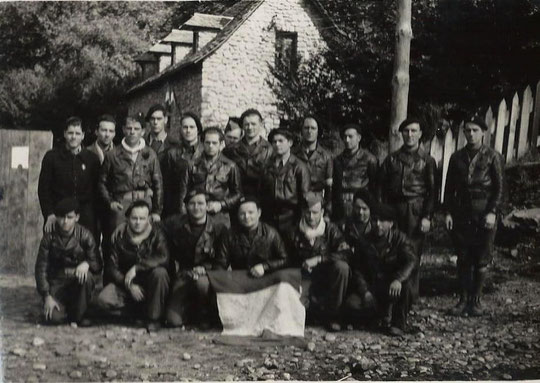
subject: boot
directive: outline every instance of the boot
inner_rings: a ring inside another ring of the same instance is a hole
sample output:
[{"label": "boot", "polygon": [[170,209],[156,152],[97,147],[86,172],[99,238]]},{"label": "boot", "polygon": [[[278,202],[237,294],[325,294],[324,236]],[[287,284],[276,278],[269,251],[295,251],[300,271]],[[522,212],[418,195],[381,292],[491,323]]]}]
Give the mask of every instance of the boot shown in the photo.
[{"label": "boot", "polygon": [[454,316],[461,316],[465,314],[467,310],[466,310],[468,306],[467,298],[466,294],[462,293],[458,302],[456,305],[448,310],[448,314]]},{"label": "boot", "polygon": [[473,296],[470,301],[468,307],[468,314],[472,317],[479,317],[484,315],[484,311],[480,300],[480,297],[476,296]]},{"label": "boot", "polygon": [[482,295],[483,286],[485,282],[487,271],[486,267],[477,267],[474,271],[473,277],[472,290],[468,307],[467,311],[470,316],[475,317],[482,316],[484,313],[481,302],[480,298]]}]

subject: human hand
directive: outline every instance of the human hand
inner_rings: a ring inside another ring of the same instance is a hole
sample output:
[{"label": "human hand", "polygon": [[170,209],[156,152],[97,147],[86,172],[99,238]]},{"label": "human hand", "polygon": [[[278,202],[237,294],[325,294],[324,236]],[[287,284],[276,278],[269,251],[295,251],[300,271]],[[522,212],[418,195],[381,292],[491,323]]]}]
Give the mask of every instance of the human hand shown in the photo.
[{"label": "human hand", "polygon": [[431,227],[431,220],[427,218],[422,218],[421,223],[421,231],[422,233],[426,233],[430,231]]},{"label": "human hand", "polygon": [[445,219],[445,225],[447,229],[447,230],[451,231],[453,228],[453,219],[451,214],[446,214]]},{"label": "human hand", "polygon": [[44,228],[45,233],[49,233],[53,231],[55,223],[56,223],[56,217],[54,214],[50,214],[47,218]]},{"label": "human hand", "polygon": [[195,266],[192,270],[193,275],[193,279],[195,280],[202,276],[206,275],[206,270],[204,266]]},{"label": "human hand", "polygon": [[131,294],[131,295],[136,302],[139,302],[143,300],[144,298],[144,293],[142,288],[138,285],[134,283],[132,283],[128,288]]},{"label": "human hand", "polygon": [[262,277],[265,273],[264,267],[263,265],[259,263],[251,268],[250,271],[250,275],[257,278]]},{"label": "human hand", "polygon": [[161,221],[161,219],[160,215],[156,213],[152,213],[151,216],[151,218],[153,223],[157,223]]},{"label": "human hand", "polygon": [[49,295],[45,298],[44,307],[44,311],[45,319],[48,320],[52,319],[52,316],[54,309],[59,310],[60,310],[60,308],[56,300],[50,295]]},{"label": "human hand", "polygon": [[136,275],[136,267],[135,265],[131,267],[125,275],[124,282],[126,287],[129,288],[132,283],[132,282]]},{"label": "human hand", "polygon": [[77,266],[75,270],[75,275],[81,285],[86,282],[89,268],[89,265],[87,261],[84,261]]},{"label": "human hand", "polygon": [[309,272],[311,272],[313,268],[317,266],[321,261],[322,260],[320,256],[314,256],[316,257],[312,257],[305,260],[302,265],[302,268]]},{"label": "human hand", "polygon": [[374,298],[372,293],[369,291],[367,291],[364,296],[364,298],[363,302],[364,306],[370,308],[370,307],[374,307],[376,304],[375,298]]},{"label": "human hand", "polygon": [[390,284],[389,293],[390,297],[396,298],[400,296],[402,285],[400,281],[396,280],[395,280]]},{"label": "human hand", "polygon": [[496,219],[496,214],[494,213],[488,213],[485,217],[485,228],[490,230],[494,228],[495,227]]},{"label": "human hand", "polygon": [[216,201],[211,201],[209,202],[208,203],[208,212],[211,213],[218,213],[222,210],[222,206],[220,202]]},{"label": "human hand", "polygon": [[123,210],[123,205],[120,203],[116,201],[112,201],[110,204],[110,207],[111,211],[115,211],[119,212]]}]

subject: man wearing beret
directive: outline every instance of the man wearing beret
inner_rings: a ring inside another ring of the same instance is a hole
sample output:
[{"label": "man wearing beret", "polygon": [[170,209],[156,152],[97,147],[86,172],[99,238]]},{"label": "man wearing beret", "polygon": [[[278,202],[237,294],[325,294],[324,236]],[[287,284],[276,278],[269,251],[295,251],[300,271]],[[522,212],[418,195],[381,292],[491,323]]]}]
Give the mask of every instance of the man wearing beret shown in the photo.
[{"label": "man wearing beret", "polygon": [[464,125],[464,131],[467,142],[466,146],[452,155],[449,162],[444,199],[444,205],[447,212],[445,220],[446,226],[451,232],[458,257],[457,265],[458,277],[460,284],[460,299],[457,305],[449,311],[454,315],[462,315],[479,316],[483,314],[483,309],[480,300],[488,266],[493,261],[493,244],[496,232],[497,216],[503,202],[504,175],[503,160],[500,154],[483,143],[483,138],[488,126],[481,119],[474,117]]},{"label": "man wearing beret", "polygon": [[320,127],[317,119],[313,116],[308,115],[303,120],[301,132],[302,132],[302,139],[301,143],[293,148],[292,153],[299,159],[306,164],[309,170],[311,182],[310,191],[320,194],[324,196],[324,207],[328,209],[331,205],[331,196],[333,177],[333,159],[331,153],[320,145],[318,139]]},{"label": "man wearing beret", "polygon": [[65,198],[57,203],[54,210],[56,220],[52,231],[45,233],[41,241],[35,267],[35,276],[37,288],[44,301],[43,308],[45,323],[59,324],[67,319],[77,323],[81,326],[88,326],[92,323],[84,316],[94,288],[94,277],[102,270],[99,256],[93,236],[89,230],[77,223],[80,217],[78,203],[75,198]]},{"label": "man wearing beret", "polygon": [[263,217],[265,221],[270,223],[283,235],[300,220],[300,204],[305,202],[305,198],[311,187],[309,170],[306,165],[291,153],[293,138],[291,132],[284,128],[277,128],[270,132],[269,137],[274,153],[265,166],[261,177],[259,191],[263,209]]},{"label": "man wearing beret", "polygon": [[169,326],[176,327],[180,326],[189,321],[195,321],[204,326],[209,320],[210,303],[209,294],[209,283],[206,271],[214,268],[218,241],[226,230],[225,226],[214,221],[213,217],[207,214],[208,204],[208,197],[204,189],[190,189],[185,198],[187,215],[174,215],[164,220],[163,224],[168,243],[171,260],[170,274],[173,278],[171,292],[166,311],[166,319]]},{"label": "man wearing beret", "polygon": [[38,196],[45,222],[44,231],[48,233],[54,231],[56,219],[54,212],[55,205],[64,198],[73,197],[79,202],[79,223],[89,229],[96,238],[97,230],[95,211],[98,198],[97,187],[100,165],[99,157],[81,146],[84,136],[81,119],[77,117],[72,117],[67,120],[64,129],[65,144],[61,147],[55,148],[46,153],[42,161],[38,187]]},{"label": "man wearing beret", "polygon": [[396,213],[390,205],[369,206],[373,216],[374,227],[367,235],[360,238],[355,246],[355,251],[350,263],[353,272],[352,283],[352,294],[348,297],[346,305],[355,315],[363,311],[377,308],[382,319],[383,330],[393,336],[402,336],[407,329],[407,320],[411,302],[411,296],[410,277],[417,263],[413,245],[404,233],[399,230],[395,224]]},{"label": "man wearing beret", "polygon": [[341,232],[336,225],[323,219],[324,211],[322,194],[309,192],[303,205],[301,221],[290,235],[291,252],[291,267],[301,267],[303,272],[302,289],[304,297],[303,302],[307,302],[308,308],[312,308],[310,302],[319,308],[329,331],[341,331],[340,310],[347,291],[350,272],[348,264],[350,253],[350,249]]},{"label": "man wearing beret", "polygon": [[230,222],[229,212],[234,211],[238,202],[242,195],[241,188],[240,172],[236,164],[231,160],[221,154],[225,145],[223,132],[219,128],[209,127],[203,133],[204,154],[193,162],[189,167],[188,176],[188,189],[198,188],[205,190],[208,196],[207,212],[214,216],[215,220],[224,224],[229,228]]},{"label": "man wearing beret", "polygon": [[120,225],[113,236],[111,246],[111,254],[105,265],[105,273],[112,282],[106,285],[98,297],[98,305],[105,310],[129,310],[130,315],[143,311],[148,332],[159,329],[169,288],[169,277],[167,269],[169,265],[169,254],[165,236],[161,228],[151,223],[150,214],[150,204],[144,200],[137,200],[130,205],[126,212],[127,222]]},{"label": "man wearing beret", "polygon": [[352,211],[352,201],[355,192],[362,189],[368,189],[374,196],[376,192],[376,188],[378,165],[377,159],[370,153],[360,147],[360,143],[362,136],[361,127],[355,124],[346,124],[341,131],[341,137],[345,144],[345,149],[340,155],[335,158],[334,163],[332,200],[332,217],[334,221],[339,221],[351,215]]},{"label": "man wearing beret", "polygon": [[413,276],[411,277],[412,297],[414,303],[419,295],[420,264],[425,234],[430,230],[432,215],[434,210],[436,194],[435,178],[436,162],[423,148],[419,143],[422,136],[422,127],[419,121],[415,119],[407,119],[400,124],[399,129],[403,138],[403,144],[401,148],[387,156],[380,169],[380,180],[378,184],[379,196],[383,202],[390,204],[396,209],[398,226],[409,238],[415,247],[418,263]]}]

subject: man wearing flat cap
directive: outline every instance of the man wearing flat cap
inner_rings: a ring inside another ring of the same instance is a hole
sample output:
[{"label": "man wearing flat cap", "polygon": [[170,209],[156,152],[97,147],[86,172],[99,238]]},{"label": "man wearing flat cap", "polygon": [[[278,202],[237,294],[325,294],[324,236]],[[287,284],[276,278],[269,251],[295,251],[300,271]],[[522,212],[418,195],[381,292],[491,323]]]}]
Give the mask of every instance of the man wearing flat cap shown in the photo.
[{"label": "man wearing flat cap", "polygon": [[284,128],[276,128],[269,133],[269,140],[272,145],[274,154],[266,164],[260,180],[259,192],[263,209],[263,219],[272,225],[283,235],[290,229],[294,227],[300,218],[300,204],[305,202],[305,198],[311,187],[309,170],[306,165],[290,152],[293,142],[293,137],[290,131]]},{"label": "man wearing flat cap", "polygon": [[291,267],[301,267],[303,272],[302,281],[303,302],[312,310],[316,305],[322,315],[327,327],[331,331],[341,331],[340,310],[347,291],[350,272],[348,264],[350,255],[350,249],[341,232],[336,225],[323,219],[324,214],[323,197],[319,193],[308,192],[303,206],[301,220],[292,233],[287,234],[291,237],[287,242],[291,244]]},{"label": "man wearing flat cap", "polygon": [[46,323],[59,324],[67,320],[77,323],[82,326],[87,326],[91,324],[84,316],[94,288],[94,278],[101,272],[101,264],[98,252],[93,236],[90,231],[78,223],[79,217],[79,208],[77,200],[73,198],[66,198],[58,202],[54,209],[56,220],[53,230],[45,233],[41,241],[35,267],[35,275],[37,290],[43,298],[43,314]]},{"label": "man wearing flat cap", "polygon": [[343,152],[334,159],[333,185],[332,198],[332,217],[335,222],[340,221],[352,214],[352,204],[354,193],[362,189],[368,189],[374,196],[376,192],[376,188],[378,165],[377,159],[370,153],[360,147],[360,143],[362,136],[362,132],[360,126],[356,124],[346,124],[341,131],[341,137],[345,144],[345,148]]},{"label": "man wearing flat cap", "polygon": [[207,213],[208,207],[208,197],[204,188],[190,189],[185,198],[185,202],[187,214],[171,216],[162,222],[167,239],[171,258],[170,265],[170,274],[173,280],[169,300],[166,311],[166,319],[169,326],[178,327],[190,321],[197,322],[204,327],[211,319],[209,312],[210,310],[209,283],[206,271],[214,268],[218,241],[226,230],[224,225],[214,221],[213,217]]},{"label": "man wearing flat cap", "polygon": [[451,231],[452,237],[458,258],[457,265],[458,277],[460,285],[460,299],[457,305],[450,310],[450,314],[477,316],[483,315],[483,309],[480,301],[488,267],[493,259],[493,246],[497,223],[497,216],[503,202],[504,177],[503,158],[500,154],[483,142],[484,135],[487,129],[485,122],[478,118],[474,117],[464,124],[464,131],[467,142],[465,147],[452,154],[449,163],[444,194],[444,205],[446,212],[445,222],[447,229]]},{"label": "man wearing flat cap", "polygon": [[378,183],[379,197],[383,202],[390,204],[396,209],[398,226],[409,238],[415,246],[418,264],[411,279],[413,301],[416,301],[419,295],[420,263],[425,235],[430,230],[436,195],[435,176],[436,164],[434,159],[423,148],[419,143],[422,136],[422,126],[418,120],[411,118],[404,121],[400,124],[399,129],[403,138],[403,144],[401,148],[387,156],[380,169],[380,179]]},{"label": "man wearing flat cap", "polygon": [[416,265],[416,257],[413,245],[404,233],[400,231],[395,223],[396,213],[390,205],[378,204],[370,207],[374,227],[367,235],[360,238],[354,247],[354,255],[351,259],[350,265],[352,269],[352,293],[347,299],[346,306],[355,315],[363,311],[377,308],[383,330],[391,336],[402,336],[408,327],[407,320],[411,302],[411,294],[410,279]]}]

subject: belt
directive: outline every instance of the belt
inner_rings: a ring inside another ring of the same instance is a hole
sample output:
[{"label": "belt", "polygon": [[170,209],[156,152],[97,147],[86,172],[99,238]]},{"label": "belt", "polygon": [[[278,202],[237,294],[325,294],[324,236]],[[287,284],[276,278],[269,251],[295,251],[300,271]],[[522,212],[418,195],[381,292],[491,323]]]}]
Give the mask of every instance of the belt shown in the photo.
[{"label": "belt", "polygon": [[121,194],[119,194],[116,196],[120,198],[118,199],[129,201],[133,201],[148,198],[146,190],[133,190],[135,191],[131,191]]}]

